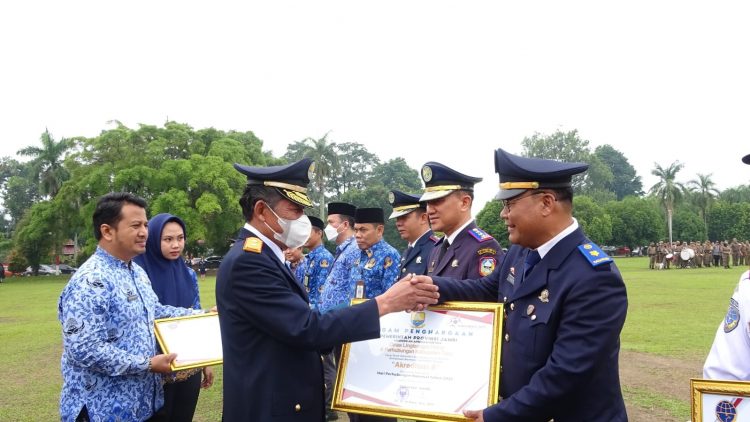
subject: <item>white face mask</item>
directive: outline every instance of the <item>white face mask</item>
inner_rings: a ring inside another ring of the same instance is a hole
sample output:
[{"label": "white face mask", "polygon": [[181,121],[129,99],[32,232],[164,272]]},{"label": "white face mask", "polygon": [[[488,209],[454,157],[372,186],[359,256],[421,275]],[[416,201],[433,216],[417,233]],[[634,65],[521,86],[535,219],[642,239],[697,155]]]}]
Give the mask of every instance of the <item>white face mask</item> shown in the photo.
[{"label": "white face mask", "polygon": [[288,248],[295,249],[304,245],[307,241],[311,233],[312,225],[308,217],[304,213],[297,220],[290,220],[279,217],[270,206],[266,204],[273,214],[277,217],[278,223],[282,229],[282,233],[278,233],[275,231],[265,222],[264,223],[274,234],[274,238],[278,240],[288,247]]},{"label": "white face mask", "polygon": [[330,241],[334,241],[337,237],[339,233],[337,228],[333,227],[330,223],[325,227],[324,231],[326,238]]}]

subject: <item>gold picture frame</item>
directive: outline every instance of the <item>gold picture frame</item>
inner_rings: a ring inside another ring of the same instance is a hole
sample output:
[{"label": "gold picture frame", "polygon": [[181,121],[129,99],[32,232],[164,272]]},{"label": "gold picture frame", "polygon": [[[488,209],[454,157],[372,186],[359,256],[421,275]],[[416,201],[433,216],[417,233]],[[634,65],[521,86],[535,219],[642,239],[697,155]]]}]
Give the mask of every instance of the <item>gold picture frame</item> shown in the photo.
[{"label": "gold picture frame", "polygon": [[155,319],[155,335],[163,353],[177,353],[177,358],[172,362],[171,367],[173,371],[223,364],[223,356],[218,314],[214,312],[209,313],[169,318]]},{"label": "gold picture frame", "polygon": [[[691,393],[691,417],[692,422],[710,422],[728,420],[738,421],[737,417],[739,413],[738,407],[743,401],[750,402],[750,382],[744,381],[716,380],[698,379],[690,379]],[[728,419],[722,419],[718,416],[720,411],[724,415],[734,414],[735,417]],[[747,403],[747,409],[742,409],[744,412],[750,414],[750,403]]]},{"label": "gold picture frame", "polygon": [[348,412],[430,421],[467,421],[461,411],[465,409],[482,409],[498,402],[503,318],[503,303],[447,302],[438,306],[432,306],[423,313],[394,313],[380,317],[381,338],[343,345],[332,404],[333,409]]}]

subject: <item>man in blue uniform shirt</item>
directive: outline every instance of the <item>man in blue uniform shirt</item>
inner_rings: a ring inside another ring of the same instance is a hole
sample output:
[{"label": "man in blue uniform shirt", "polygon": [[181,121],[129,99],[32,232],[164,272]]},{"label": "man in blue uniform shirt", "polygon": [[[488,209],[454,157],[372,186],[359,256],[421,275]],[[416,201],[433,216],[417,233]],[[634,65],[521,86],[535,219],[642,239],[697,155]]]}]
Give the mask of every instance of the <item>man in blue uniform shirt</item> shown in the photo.
[{"label": "man in blue uniform shirt", "polygon": [[351,204],[340,202],[333,202],[328,204],[328,215],[327,220],[328,224],[325,229],[326,237],[336,243],[336,248],[333,265],[327,277],[321,294],[320,311],[325,312],[335,309],[348,306],[353,297],[354,285],[351,279],[351,271],[359,256],[359,252],[354,235],[354,231],[356,207]]},{"label": "man in blue uniform shirt", "polygon": [[463,279],[487,276],[501,263],[503,252],[495,239],[476,225],[471,215],[471,209],[474,197],[473,193],[474,185],[483,179],[465,175],[439,163],[429,162],[422,167],[421,174],[425,184],[425,191],[420,200],[426,201],[428,217],[433,230],[443,232],[445,235],[432,251],[427,270],[427,275],[452,277]]},{"label": "man in blue uniform shirt", "polygon": [[398,278],[398,264],[400,256],[397,250],[390,245],[383,239],[384,223],[384,214],[382,208],[360,208],[356,210],[355,221],[355,239],[360,252],[359,258],[355,263],[351,277],[355,284],[354,289],[354,297],[371,299],[381,294],[391,286]]},{"label": "man in blue uniform shirt", "polygon": [[502,353],[501,402],[482,410],[466,410],[465,415],[478,421],[539,421],[574,422],[591,421],[614,422],[627,420],[618,374],[619,338],[627,312],[626,290],[620,274],[613,261],[585,236],[572,214],[571,177],[586,170],[589,165],[515,156],[498,148],[495,157],[495,168],[500,178],[500,190],[496,198],[504,202],[501,215],[508,229],[511,246],[502,265],[489,276],[476,280],[458,280],[439,277],[416,277],[414,281],[435,282],[440,288],[441,300],[498,301],[505,302],[506,321],[504,325]]},{"label": "man in blue uniform shirt", "polygon": [[309,253],[305,256],[297,266],[295,274],[300,282],[305,286],[309,296],[310,307],[317,310],[320,299],[320,293],[323,289],[323,285],[333,263],[333,256],[323,245],[322,238],[325,225],[322,220],[314,216],[308,216],[312,225],[312,230],[309,238],[305,245],[309,249]]},{"label": "man in blue uniform shirt", "polygon": [[407,249],[402,253],[399,268],[400,277],[410,274],[422,275],[427,274],[427,266],[430,254],[439,239],[432,234],[426,212],[426,203],[419,201],[419,196],[404,193],[398,190],[394,190],[389,193],[389,201],[393,208],[390,219],[396,219],[396,227],[402,239],[408,242]]},{"label": "man in blue uniform shirt", "polygon": [[405,309],[412,302],[436,302],[437,290],[407,290],[408,283],[396,283],[384,294],[362,304],[321,314],[310,308],[306,291],[284,263],[283,249],[301,247],[310,236],[311,224],[302,210],[311,204],[306,191],[313,165],[312,160],[304,159],[291,165],[257,168],[235,164],[235,168],[248,177],[248,183],[239,201],[246,221],[237,241],[223,259],[217,275],[216,290],[224,360],[223,421],[323,421],[325,417],[323,371],[320,352],[338,344],[379,337],[379,317],[387,313]]}]

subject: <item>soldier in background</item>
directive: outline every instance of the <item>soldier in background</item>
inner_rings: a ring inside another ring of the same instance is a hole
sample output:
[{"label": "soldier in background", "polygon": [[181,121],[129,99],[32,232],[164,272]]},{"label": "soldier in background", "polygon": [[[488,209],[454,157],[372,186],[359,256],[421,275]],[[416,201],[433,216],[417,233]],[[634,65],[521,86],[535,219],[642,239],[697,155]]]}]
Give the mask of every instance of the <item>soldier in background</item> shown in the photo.
[{"label": "soldier in background", "polygon": [[651,242],[647,250],[647,254],[649,258],[649,269],[655,269],[655,265],[657,256],[656,247],[654,243],[655,242]]},{"label": "soldier in background", "polygon": [[695,255],[694,260],[696,268],[701,268],[703,264],[704,249],[702,243],[698,242],[693,242],[693,248],[695,252]]},{"label": "soldier in background", "polygon": [[664,262],[666,253],[665,250],[664,243],[663,241],[659,241],[656,247],[656,261],[657,265],[661,265],[663,269],[664,266]]},{"label": "soldier in background", "polygon": [[725,240],[721,248],[722,263],[724,268],[726,269],[730,269],[730,259],[732,251],[730,245],[729,247],[729,243]]},{"label": "soldier in background", "polygon": [[483,179],[464,175],[440,163],[428,162],[422,168],[421,173],[425,186],[425,191],[420,200],[427,203],[427,213],[433,230],[442,231],[445,235],[432,251],[426,274],[455,277],[461,279],[474,279],[490,275],[502,258],[503,252],[495,239],[476,225],[471,215],[471,208],[474,198],[474,185]]},{"label": "soldier in background", "polygon": [[739,265],[740,251],[740,245],[736,238],[733,238],[731,243],[730,245],[732,257],[732,261],[734,267]]},{"label": "soldier in background", "polygon": [[711,266],[713,246],[713,245],[709,240],[705,240],[703,248],[704,248],[704,254],[703,263],[706,268],[712,267]]},{"label": "soldier in background", "polygon": [[430,227],[426,211],[426,203],[419,201],[419,196],[404,193],[394,189],[389,194],[389,201],[393,208],[390,219],[396,219],[396,227],[402,239],[408,242],[407,248],[401,255],[399,270],[400,277],[410,274],[425,275],[427,271],[427,266],[430,255],[439,238],[435,237]]},{"label": "soldier in background", "polygon": [[740,261],[739,263],[741,266],[748,265],[748,258],[747,260],[748,252],[748,242],[741,242],[740,245]]}]

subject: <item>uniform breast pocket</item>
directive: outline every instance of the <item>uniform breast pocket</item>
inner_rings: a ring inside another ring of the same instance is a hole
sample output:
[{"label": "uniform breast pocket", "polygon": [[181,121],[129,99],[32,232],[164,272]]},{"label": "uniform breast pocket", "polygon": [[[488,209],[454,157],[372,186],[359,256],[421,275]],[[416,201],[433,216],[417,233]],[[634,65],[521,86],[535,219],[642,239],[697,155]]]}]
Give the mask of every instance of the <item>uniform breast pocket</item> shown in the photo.
[{"label": "uniform breast pocket", "polygon": [[541,306],[529,305],[524,315],[522,315],[522,324],[527,327],[526,332],[522,334],[526,341],[524,351],[526,355],[533,357],[534,360],[545,360],[550,354],[556,330],[551,321],[551,306]]}]

